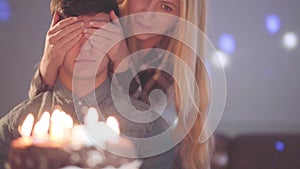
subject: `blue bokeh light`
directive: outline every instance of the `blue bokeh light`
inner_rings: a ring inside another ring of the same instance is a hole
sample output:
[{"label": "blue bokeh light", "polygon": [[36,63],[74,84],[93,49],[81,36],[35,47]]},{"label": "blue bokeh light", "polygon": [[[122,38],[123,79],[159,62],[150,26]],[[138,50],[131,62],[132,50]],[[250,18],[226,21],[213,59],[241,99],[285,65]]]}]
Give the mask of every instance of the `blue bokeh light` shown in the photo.
[{"label": "blue bokeh light", "polygon": [[279,32],[281,26],[281,22],[279,17],[276,15],[270,15],[266,17],[265,25],[267,30],[270,34],[275,34]]},{"label": "blue bokeh light", "polygon": [[0,0],[0,22],[7,21],[10,19],[11,13],[10,4],[5,0]]},{"label": "blue bokeh light", "polygon": [[224,52],[228,54],[230,54],[234,52],[236,47],[236,43],[234,37],[232,35],[228,34],[222,34],[219,39],[219,48]]},{"label": "blue bokeh light", "polygon": [[283,152],[285,149],[285,145],[282,141],[278,141],[275,143],[275,147],[278,152]]}]

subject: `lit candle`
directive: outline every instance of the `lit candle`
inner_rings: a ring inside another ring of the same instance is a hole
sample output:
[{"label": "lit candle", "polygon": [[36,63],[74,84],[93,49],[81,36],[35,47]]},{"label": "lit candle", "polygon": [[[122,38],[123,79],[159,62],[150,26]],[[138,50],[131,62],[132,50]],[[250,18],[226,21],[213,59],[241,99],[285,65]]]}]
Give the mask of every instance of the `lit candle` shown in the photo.
[{"label": "lit candle", "polygon": [[50,129],[50,137],[53,142],[55,142],[60,143],[64,141],[64,132],[63,128],[64,129],[62,125],[59,123],[52,123]]},{"label": "lit candle", "polygon": [[32,129],[34,120],[34,116],[30,113],[31,114],[28,114],[23,123],[21,126],[19,126],[18,130],[22,137],[29,137],[31,134]]},{"label": "lit candle", "polygon": [[87,126],[94,127],[97,125],[98,121],[99,118],[98,113],[96,109],[92,107],[93,108],[89,108],[89,109],[86,116],[85,117],[85,123]]},{"label": "lit candle", "polygon": [[118,134],[120,134],[119,124],[116,118],[112,116],[109,116],[106,121],[107,125],[115,132]]},{"label": "lit candle", "polygon": [[71,129],[73,126],[73,121],[70,115],[66,114],[65,113],[64,121],[63,125],[64,123],[64,128],[67,129]]},{"label": "lit candle", "polygon": [[68,138],[71,127],[72,129],[73,123],[71,117],[64,112],[56,109],[52,114],[51,119],[50,133],[50,137],[53,142],[60,143],[67,141],[66,139]]},{"label": "lit candle", "polygon": [[22,137],[21,136],[21,140],[25,145],[29,145],[32,144],[32,141],[30,137],[33,126],[34,121],[34,117],[31,113],[29,114],[28,114],[24,121],[22,125],[18,127],[18,130],[20,134]]},{"label": "lit candle", "polygon": [[35,139],[35,141],[42,142],[48,139],[49,136],[48,133],[50,122],[50,116],[49,112],[44,112],[43,115],[42,115],[40,120],[35,124],[33,132],[33,136]]},{"label": "lit candle", "polygon": [[71,140],[70,140],[72,148],[76,150],[79,150],[82,146],[86,146],[88,147],[94,145],[91,139],[87,135],[86,130],[84,125],[74,125],[71,132]]},{"label": "lit candle", "polygon": [[101,146],[103,149],[105,146],[105,144],[109,141],[115,141],[118,139],[120,131],[119,130],[119,125],[117,120],[113,117],[112,116],[108,117],[106,123],[102,121],[98,122],[98,113],[95,108],[90,108],[92,109],[89,109],[86,119],[86,128],[87,132],[91,138],[96,144]]},{"label": "lit candle", "polygon": [[51,123],[63,123],[63,120],[64,112],[61,111],[57,109],[55,109],[52,114],[51,117]]},{"label": "lit candle", "polygon": [[[21,135],[21,141],[26,141],[26,144],[39,143],[37,144],[48,142],[50,142],[56,145],[59,145],[68,141],[69,141],[70,136],[73,125],[73,121],[70,115],[69,115],[64,112],[57,109],[52,113],[51,118],[49,112],[44,112],[41,117],[39,121],[33,126],[34,120],[34,116],[31,114],[27,115],[22,125],[18,127],[19,132]],[[32,133],[32,138],[31,135],[31,131]],[[33,132],[32,130],[33,127]]]},{"label": "lit candle", "polygon": [[98,122],[97,126],[92,128],[89,127],[87,132],[95,142],[95,143],[99,145],[103,148],[104,148],[106,143],[110,141],[116,141],[118,139],[119,135],[120,134],[116,132],[104,122]]},{"label": "lit candle", "polygon": [[112,116],[109,116],[106,121],[107,127],[108,125],[111,129],[108,134],[109,139],[108,140],[105,144],[105,149],[114,154],[118,154],[122,156],[126,156],[131,157],[135,156],[135,148],[132,142],[128,139],[124,137],[119,136],[120,132],[119,124],[117,120],[117,119]]},{"label": "lit candle", "polygon": [[67,141],[70,139],[71,132],[73,125],[73,121],[70,115],[69,115],[64,112],[63,113],[64,115],[63,120],[63,124],[62,122],[63,126],[64,130],[63,129],[64,133],[64,140]]},{"label": "lit candle", "polygon": [[96,144],[103,148],[105,148],[105,144],[110,141],[117,141],[120,133],[118,121],[113,117],[112,116],[108,117],[107,121],[106,123],[101,121],[99,123],[98,120],[99,118],[97,110],[94,108],[90,108],[87,113],[85,117],[85,124],[83,125],[74,126],[72,130],[72,143],[73,147],[78,148],[79,148],[81,143],[87,146],[92,146],[90,145]]}]

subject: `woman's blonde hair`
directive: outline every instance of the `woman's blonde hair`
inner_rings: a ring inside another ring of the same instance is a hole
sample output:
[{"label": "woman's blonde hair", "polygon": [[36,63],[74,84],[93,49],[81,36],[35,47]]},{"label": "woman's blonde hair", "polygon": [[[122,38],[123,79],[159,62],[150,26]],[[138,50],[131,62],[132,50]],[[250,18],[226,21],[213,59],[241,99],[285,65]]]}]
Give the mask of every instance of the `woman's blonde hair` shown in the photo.
[{"label": "woman's blonde hair", "polygon": [[[195,32],[191,30],[189,26],[183,29],[184,33],[179,31],[179,34],[183,36],[183,40],[193,41],[191,48],[196,48],[197,52],[196,53],[201,55],[197,57],[191,50],[181,43],[174,44],[175,53],[186,63],[189,65],[194,73],[197,85],[196,87],[199,93],[200,100],[199,101],[199,112],[194,124],[188,134],[181,143],[181,146],[179,152],[179,157],[181,161],[181,165],[174,165],[179,168],[190,169],[205,169],[210,168],[210,161],[211,151],[213,147],[213,139],[211,136],[205,143],[199,143],[200,135],[205,138],[206,129],[204,126],[204,122],[207,116],[210,97],[210,92],[207,72],[204,63],[204,52],[205,38],[204,33],[206,29],[206,4],[205,0],[180,0],[180,6],[181,10],[180,17],[181,17],[197,27],[201,31],[201,35],[195,35]],[[192,85],[182,84],[181,87],[181,92],[177,86],[175,86],[175,91],[177,110],[179,105],[188,105],[189,99],[180,100],[180,93],[182,98],[194,97],[193,93],[195,90]],[[178,79],[179,83],[181,82],[185,83],[190,81],[189,77],[186,75],[185,71],[182,71],[182,64],[175,63],[174,73],[174,77]],[[196,57],[185,57],[187,56],[194,56]]]},{"label": "woman's blonde hair", "polygon": [[[204,62],[204,50],[205,36],[197,35],[195,37],[195,31],[191,31],[189,26],[185,27],[184,25],[176,28],[173,32],[181,38],[177,39],[170,38],[167,40],[168,45],[164,48],[177,56],[188,65],[193,74],[191,79],[190,74],[179,61],[175,61],[174,66],[174,72],[173,76],[177,83],[174,82],[176,105],[177,110],[186,110],[190,109],[190,99],[195,100],[195,91],[199,93],[198,96],[200,99],[198,104],[198,114],[193,125],[190,129],[188,135],[181,141],[175,162],[175,169],[206,169],[210,168],[210,158],[213,147],[213,138],[209,137],[206,142],[202,143],[199,142],[200,135],[203,137],[205,133],[204,122],[206,118],[210,102],[210,91],[208,77]],[[179,0],[180,4],[180,17],[197,27],[203,33],[206,31],[206,0]],[[127,4],[129,0],[125,0],[122,4],[119,5],[121,14],[122,17],[128,15]],[[129,48],[131,52],[135,52],[137,50],[136,45],[136,41],[134,37],[130,37],[128,41]],[[183,43],[178,40],[182,40],[184,41],[188,40],[192,44],[192,48],[196,48],[198,56],[188,47]],[[187,82],[191,82],[192,78],[196,80],[196,86],[192,83],[187,85]],[[186,123],[186,119],[179,119],[179,122]]]}]

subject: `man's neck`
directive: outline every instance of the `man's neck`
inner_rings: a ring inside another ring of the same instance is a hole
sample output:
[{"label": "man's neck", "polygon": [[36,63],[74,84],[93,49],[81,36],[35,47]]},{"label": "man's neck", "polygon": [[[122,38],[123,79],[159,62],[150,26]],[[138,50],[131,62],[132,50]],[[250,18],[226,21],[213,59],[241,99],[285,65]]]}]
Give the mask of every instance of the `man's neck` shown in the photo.
[{"label": "man's neck", "polygon": [[83,79],[73,78],[69,76],[65,76],[64,73],[59,73],[59,77],[61,82],[71,91],[78,97],[82,97],[86,96],[94,90],[104,83],[107,78],[107,72],[104,72],[100,75],[99,75],[93,79],[94,78],[88,79]]}]

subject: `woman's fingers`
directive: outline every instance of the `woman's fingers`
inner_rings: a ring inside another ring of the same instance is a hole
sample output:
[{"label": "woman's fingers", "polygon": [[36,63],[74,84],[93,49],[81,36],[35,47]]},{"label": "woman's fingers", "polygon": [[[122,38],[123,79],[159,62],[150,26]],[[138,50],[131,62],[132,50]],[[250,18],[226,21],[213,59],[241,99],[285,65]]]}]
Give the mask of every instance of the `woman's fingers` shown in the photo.
[{"label": "woman's fingers", "polygon": [[[74,44],[78,41],[75,40],[79,38],[80,37],[81,39],[82,35],[83,29],[76,29],[78,30],[74,30],[74,31],[69,33],[59,40],[56,44],[58,47],[59,48],[60,48],[64,46],[69,43]],[[72,44],[71,46],[73,46]]]},{"label": "woman's fingers", "polygon": [[50,43],[55,43],[60,40],[64,38],[64,37],[69,35],[71,33],[75,31],[77,31],[77,30],[82,32],[84,28],[84,23],[82,22],[76,22],[76,23],[69,25],[66,27],[60,30],[53,34],[51,34],[49,39]]},{"label": "woman's fingers", "polygon": [[82,34],[81,34],[77,36],[76,36],[71,39],[72,38],[65,39],[65,43],[60,44],[60,46],[58,50],[62,50],[60,51],[64,54],[71,48],[82,38]]},{"label": "woman's fingers", "polygon": [[43,60],[48,63],[51,64],[55,65],[55,67],[59,67],[63,62],[65,55],[66,52],[78,41],[81,36],[83,31],[83,27],[82,23],[78,22],[72,21],[74,19],[68,19],[70,18],[61,21],[56,24],[55,23],[55,18],[59,15],[55,14],[53,20],[53,24],[55,24],[54,26],[49,29],[46,36],[46,40],[44,49]]},{"label": "woman's fingers", "polygon": [[50,34],[52,34],[64,28],[69,25],[73,24],[73,23],[77,22],[78,18],[76,17],[70,17],[65,19],[64,19],[60,21],[52,26],[51,27],[49,31]]},{"label": "woman's fingers", "polygon": [[100,39],[102,40],[104,38],[109,39],[113,39],[113,38],[115,35],[111,32],[105,30],[90,28],[86,28],[84,31],[85,37],[88,38],[93,38],[95,40]]},{"label": "woman's fingers", "polygon": [[53,16],[50,28],[51,28],[56,24],[59,22],[59,15],[56,11],[54,15],[55,16]]},{"label": "woman's fingers", "polygon": [[90,41],[95,48],[99,48],[100,50],[100,48],[107,51],[111,48],[118,44],[119,40],[120,41],[117,37],[113,37],[107,38],[109,37],[98,36],[100,37],[95,36],[95,34],[88,34],[90,35],[85,34],[85,36],[88,40],[89,41]]},{"label": "woman's fingers", "polygon": [[115,25],[111,24],[107,24],[101,28],[85,28],[85,32],[83,33],[88,34],[94,34],[94,36],[99,37],[105,37],[111,39],[113,39],[110,37],[114,37],[114,38],[118,37],[118,39],[116,40],[118,40],[123,37],[123,33],[119,27]]},{"label": "woman's fingers", "polygon": [[109,14],[110,17],[112,21],[114,21],[118,20],[118,17],[112,9]]}]

